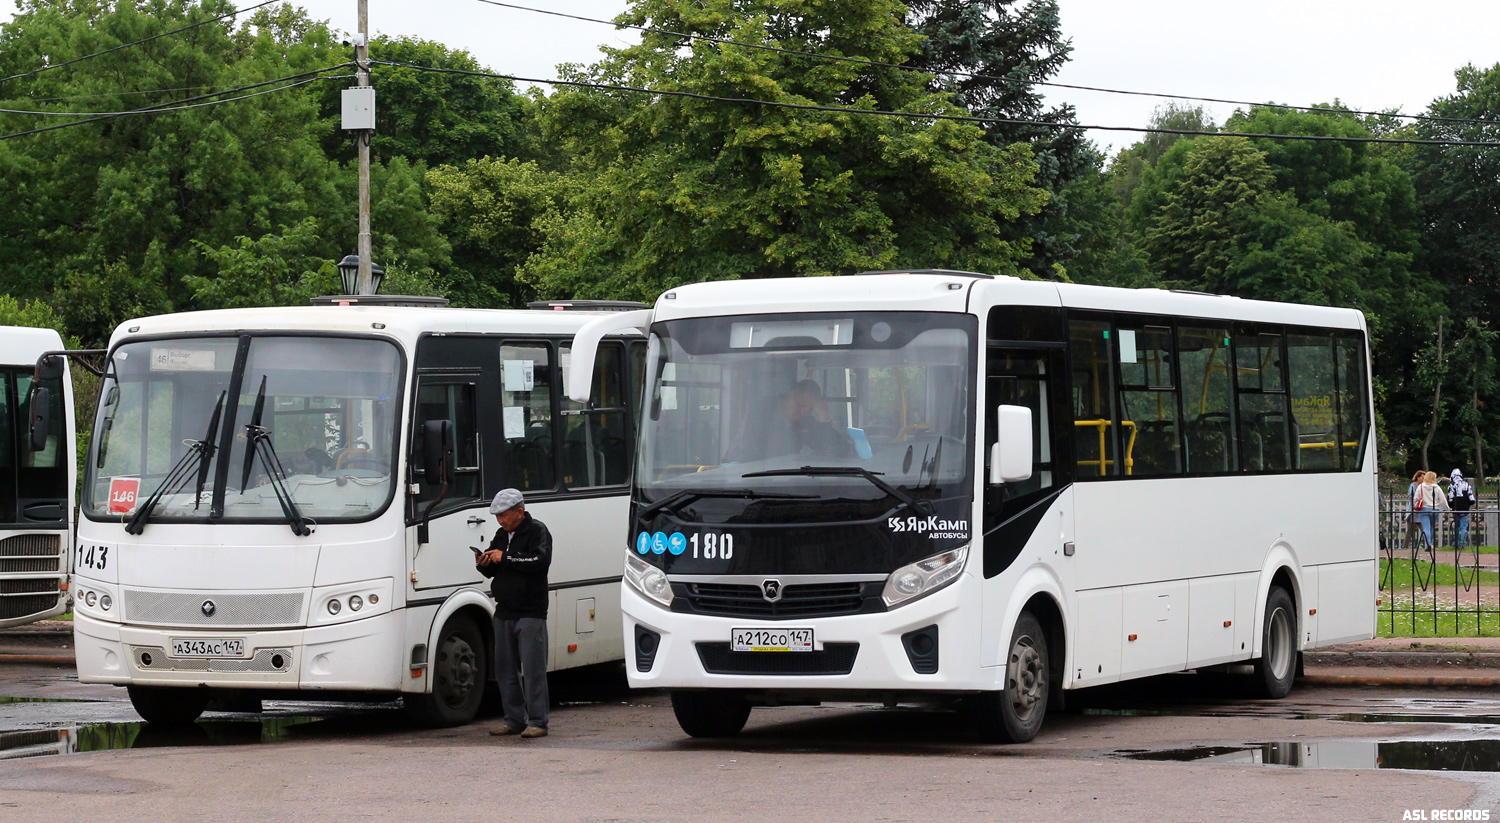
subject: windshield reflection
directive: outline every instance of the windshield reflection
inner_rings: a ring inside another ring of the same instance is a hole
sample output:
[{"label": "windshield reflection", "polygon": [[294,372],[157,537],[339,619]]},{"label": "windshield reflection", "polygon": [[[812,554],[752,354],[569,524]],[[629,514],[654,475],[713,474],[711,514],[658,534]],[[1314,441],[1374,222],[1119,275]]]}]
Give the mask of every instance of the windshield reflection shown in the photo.
[{"label": "windshield reflection", "polygon": [[[238,337],[192,338],[122,344],[115,352],[103,388],[84,488],[83,512],[95,518],[126,518],[159,488],[170,470],[203,434],[218,396],[230,390],[236,371],[243,372],[239,395],[224,405],[222,428],[230,448],[219,450],[205,468],[207,481],[201,494],[194,494],[195,482],[167,490],[151,513],[153,518],[283,520],[288,516],[276,495],[272,470],[305,516],[319,521],[361,519],[380,511],[391,498],[400,359],[396,346],[381,340],[323,337],[267,336],[251,338],[242,354]],[[258,397],[263,397],[262,423],[280,463],[273,469],[260,459],[246,460],[247,431]]]},{"label": "windshield reflection", "polygon": [[[969,473],[969,389],[975,321],[966,315],[908,312],[686,319],[659,323],[652,329],[648,392],[649,410],[643,422],[638,481],[644,500],[656,500],[686,489],[748,489],[810,493],[823,500],[893,500],[888,487],[926,499],[967,493]],[[699,506],[718,511],[751,506],[750,496],[707,496]],[[805,511],[819,501],[755,502],[757,508]]]}]

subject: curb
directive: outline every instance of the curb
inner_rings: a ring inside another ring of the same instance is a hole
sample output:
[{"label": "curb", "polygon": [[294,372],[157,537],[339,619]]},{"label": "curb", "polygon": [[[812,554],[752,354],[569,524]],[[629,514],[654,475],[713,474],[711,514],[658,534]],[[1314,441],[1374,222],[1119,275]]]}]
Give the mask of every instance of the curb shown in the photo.
[{"label": "curb", "polygon": [[1480,651],[1393,651],[1359,650],[1355,651],[1312,651],[1304,652],[1305,665],[1323,667],[1415,668],[1432,669],[1451,668],[1489,670],[1500,674],[1500,652]]}]

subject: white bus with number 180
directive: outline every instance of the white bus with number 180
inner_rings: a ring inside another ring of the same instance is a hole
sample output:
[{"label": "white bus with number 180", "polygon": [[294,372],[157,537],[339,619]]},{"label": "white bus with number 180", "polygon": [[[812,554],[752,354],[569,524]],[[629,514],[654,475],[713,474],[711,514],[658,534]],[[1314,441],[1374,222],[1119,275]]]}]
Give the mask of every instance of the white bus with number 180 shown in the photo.
[{"label": "white bus with number 180", "polygon": [[[1187,293],[1076,286],[943,270],[840,277],[703,283],[672,289],[649,310],[600,319],[578,333],[579,358],[600,334],[627,327],[647,332],[646,388],[621,598],[630,684],[670,689],[677,719],[693,736],[736,734],[754,705],[854,698],[967,702],[984,740],[1029,741],[1068,690],[1161,673],[1252,663],[1259,692],[1277,698],[1291,688],[1300,650],[1372,636],[1374,628],[1376,476],[1364,318],[1356,311]],[[575,378],[569,397],[587,401],[591,387]]]}]

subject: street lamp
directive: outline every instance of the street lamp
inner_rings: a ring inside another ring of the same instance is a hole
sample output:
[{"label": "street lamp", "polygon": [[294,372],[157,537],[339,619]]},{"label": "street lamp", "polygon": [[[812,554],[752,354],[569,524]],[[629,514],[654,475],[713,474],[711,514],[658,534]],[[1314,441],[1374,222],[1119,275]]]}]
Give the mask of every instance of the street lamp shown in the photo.
[{"label": "street lamp", "polygon": [[[360,258],[355,254],[351,254],[340,260],[337,265],[340,275],[343,293],[347,295],[358,295],[358,274]],[[371,263],[371,294],[378,294],[384,275],[383,268],[377,264]]]}]

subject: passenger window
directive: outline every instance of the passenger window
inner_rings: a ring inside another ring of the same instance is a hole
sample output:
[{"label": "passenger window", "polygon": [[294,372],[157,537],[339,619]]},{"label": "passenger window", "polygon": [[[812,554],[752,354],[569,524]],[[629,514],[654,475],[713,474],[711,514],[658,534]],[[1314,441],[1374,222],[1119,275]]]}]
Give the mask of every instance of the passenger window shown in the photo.
[{"label": "passenger window", "polygon": [[1069,364],[1071,378],[1075,453],[1079,480],[1116,474],[1114,416],[1111,367],[1112,363],[1109,323],[1101,321],[1072,321],[1070,325]]},{"label": "passenger window", "polygon": [[1232,403],[1230,330],[1218,327],[1178,327],[1177,346],[1184,412],[1186,467],[1190,473],[1216,473],[1234,471],[1236,458]]},{"label": "passenger window", "polygon": [[552,407],[553,378],[549,348],[546,344],[516,344],[501,346],[502,429],[506,447],[506,469],[505,484],[523,491],[552,489],[555,483]]},{"label": "passenger window", "polygon": [[1367,415],[1366,376],[1363,340],[1357,336],[1339,335],[1336,339],[1338,370],[1338,408],[1342,466],[1345,471],[1361,470],[1369,431]]},{"label": "passenger window", "polygon": [[1241,470],[1245,472],[1268,472],[1287,471],[1291,466],[1288,447],[1289,418],[1282,374],[1283,364],[1282,339],[1280,335],[1249,332],[1240,332],[1235,338],[1237,380],[1239,384],[1237,418],[1239,422]]},{"label": "passenger window", "polygon": [[1311,471],[1336,470],[1339,465],[1339,445],[1334,350],[1331,336],[1291,334],[1287,339],[1288,378],[1293,438],[1293,460],[1296,468]]},{"label": "passenger window", "polygon": [[[575,489],[625,484],[629,476],[628,416],[625,404],[625,390],[623,369],[624,347],[614,344],[603,344],[599,349],[595,364],[591,394],[595,401],[595,408],[587,410],[580,404],[565,398],[563,402],[563,485]],[[571,359],[570,347],[565,345],[560,348],[559,360],[562,365],[562,378],[566,386]]]},{"label": "passenger window", "polygon": [[1117,329],[1118,367],[1120,394],[1119,435],[1123,444],[1124,474],[1131,476],[1156,476],[1181,473],[1182,469],[1178,421],[1178,402],[1171,351],[1172,337],[1170,328],[1159,326],[1133,326],[1120,324]]},{"label": "passenger window", "polygon": [[[482,475],[479,458],[480,446],[476,423],[475,400],[476,388],[474,383],[430,382],[424,381],[419,386],[413,427],[412,464],[415,476],[423,475],[421,456],[425,453],[424,424],[431,420],[450,420],[454,430],[455,459],[454,478],[446,494],[445,502],[468,501],[482,496]],[[435,499],[441,489],[440,481],[424,478],[416,499],[420,504]]]}]

